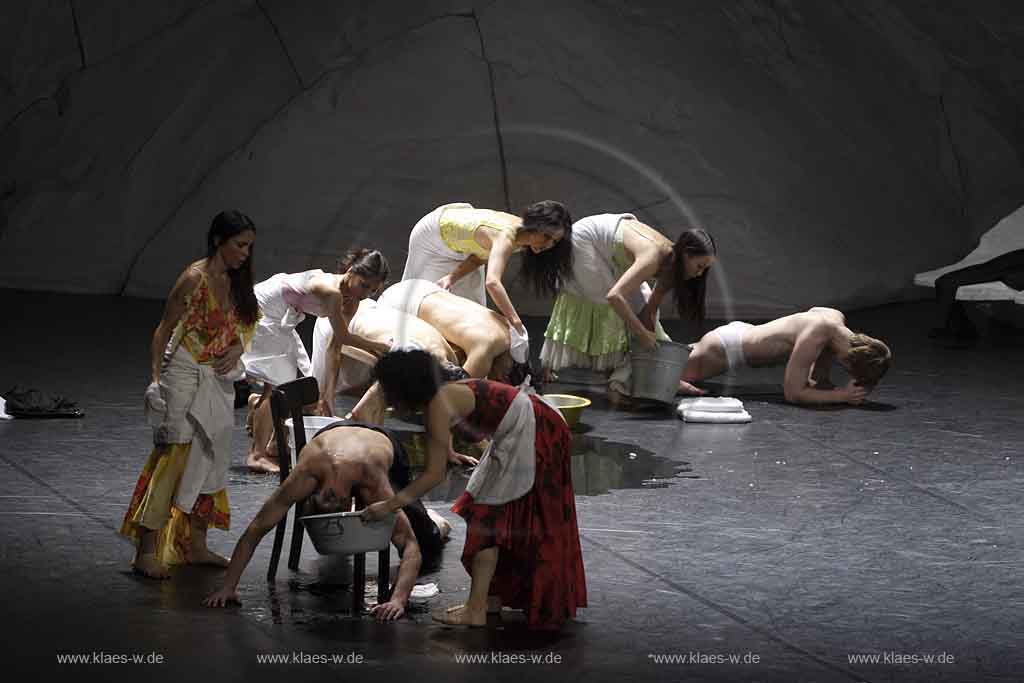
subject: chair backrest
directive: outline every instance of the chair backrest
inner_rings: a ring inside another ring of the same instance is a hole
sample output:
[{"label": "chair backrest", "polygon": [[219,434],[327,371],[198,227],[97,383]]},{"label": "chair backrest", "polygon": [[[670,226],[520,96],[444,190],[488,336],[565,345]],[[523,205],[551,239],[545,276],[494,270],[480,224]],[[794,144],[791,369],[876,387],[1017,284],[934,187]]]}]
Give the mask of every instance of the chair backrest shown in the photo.
[{"label": "chair backrest", "polygon": [[282,483],[289,474],[291,467],[287,451],[286,429],[284,423],[288,416],[292,418],[295,446],[295,458],[296,462],[306,443],[302,406],[318,402],[319,396],[318,383],[314,377],[303,377],[280,385],[274,389],[271,395],[271,410],[274,422],[275,438],[279,455],[280,473]]}]

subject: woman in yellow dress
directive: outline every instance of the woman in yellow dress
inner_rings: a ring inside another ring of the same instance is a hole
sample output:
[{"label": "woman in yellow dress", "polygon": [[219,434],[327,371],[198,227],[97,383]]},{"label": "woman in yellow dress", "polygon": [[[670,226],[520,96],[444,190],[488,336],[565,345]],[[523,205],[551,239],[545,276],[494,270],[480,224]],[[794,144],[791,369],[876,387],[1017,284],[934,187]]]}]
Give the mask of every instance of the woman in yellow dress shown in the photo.
[{"label": "woman in yellow dress", "polygon": [[253,290],[252,257],[255,229],[252,220],[238,211],[225,211],[215,217],[207,234],[208,256],[189,265],[179,277],[168,298],[162,318],[153,335],[151,347],[152,382],[145,392],[145,408],[154,429],[154,447],[136,486],[120,532],[136,542],[133,570],[154,579],[168,578],[168,565],[188,563],[226,566],[227,559],[207,549],[206,532],[210,525],[227,530],[230,520],[226,488],[234,414],[234,380],[242,376],[240,357],[252,338],[260,311]]},{"label": "woman in yellow dress", "polygon": [[420,279],[434,282],[442,288],[483,305],[488,293],[496,307],[520,334],[526,334],[521,319],[509,298],[502,281],[510,256],[519,250],[524,252],[522,274],[538,293],[555,294],[560,283],[570,275],[572,258],[571,244],[572,220],[567,208],[557,201],[536,202],[525,209],[521,217],[499,211],[475,208],[469,204],[458,203],[441,206],[419,220],[410,235],[409,250],[402,280]]}]

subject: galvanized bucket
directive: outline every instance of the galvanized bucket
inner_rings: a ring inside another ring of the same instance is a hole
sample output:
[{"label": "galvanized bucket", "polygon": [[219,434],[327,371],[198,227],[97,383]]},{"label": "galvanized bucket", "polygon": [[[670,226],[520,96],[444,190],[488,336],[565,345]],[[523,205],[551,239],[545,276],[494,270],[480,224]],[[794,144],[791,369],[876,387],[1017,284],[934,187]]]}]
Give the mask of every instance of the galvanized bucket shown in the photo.
[{"label": "galvanized bucket", "polygon": [[656,348],[652,350],[645,350],[634,347],[631,353],[631,361],[630,392],[632,397],[650,399],[666,403],[673,403],[690,351],[688,345],[670,341],[659,341]]}]

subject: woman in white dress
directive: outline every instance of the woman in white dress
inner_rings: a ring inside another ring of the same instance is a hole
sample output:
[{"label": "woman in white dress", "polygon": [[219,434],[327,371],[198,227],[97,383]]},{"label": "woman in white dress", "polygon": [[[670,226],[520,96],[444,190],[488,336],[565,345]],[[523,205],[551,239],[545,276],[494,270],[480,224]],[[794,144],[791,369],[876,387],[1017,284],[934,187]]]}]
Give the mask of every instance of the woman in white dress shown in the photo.
[{"label": "woman in white dress", "polygon": [[329,318],[334,329],[343,333],[334,335],[326,360],[325,386],[320,387],[319,415],[333,416],[333,399],[343,343],[378,356],[389,350],[390,345],[365,338],[349,331],[349,323],[358,308],[359,301],[381,291],[390,271],[388,262],[379,251],[361,249],[350,252],[339,262],[339,274],[330,274],[318,269],[292,274],[280,273],[256,285],[254,289],[262,314],[251,348],[242,358],[248,378],[263,383],[263,392],[252,404],[253,441],[246,462],[251,470],[263,472],[277,472],[276,455],[271,443],[273,428],[267,399],[273,387],[295,379],[297,372],[308,375],[310,368],[308,356],[295,328],[307,314]]},{"label": "woman in white dress", "polygon": [[[658,308],[669,292],[673,292],[679,317],[701,321],[705,317],[706,272],[716,260],[717,248],[711,236],[701,228],[684,231],[675,243],[631,214],[601,214],[583,218],[574,224],[572,232],[573,266],[571,278],[560,291],[554,304],[541,353],[546,379],[553,379],[553,372],[565,367],[579,367],[609,373],[610,390],[621,395],[628,395],[630,336],[639,348],[650,349],[660,340],[670,340],[657,320]],[[653,292],[646,280],[657,279]]]},{"label": "woman in white dress", "polygon": [[485,306],[488,294],[496,307],[520,334],[525,334],[525,328],[503,285],[503,278],[511,254],[521,251],[524,255],[522,273],[537,292],[554,294],[560,281],[568,277],[571,267],[572,252],[569,244],[572,228],[571,215],[561,203],[549,200],[534,203],[525,209],[521,217],[499,211],[475,208],[467,203],[448,204],[435,209],[417,222],[410,235],[408,256],[402,280],[428,280],[448,291]]}]

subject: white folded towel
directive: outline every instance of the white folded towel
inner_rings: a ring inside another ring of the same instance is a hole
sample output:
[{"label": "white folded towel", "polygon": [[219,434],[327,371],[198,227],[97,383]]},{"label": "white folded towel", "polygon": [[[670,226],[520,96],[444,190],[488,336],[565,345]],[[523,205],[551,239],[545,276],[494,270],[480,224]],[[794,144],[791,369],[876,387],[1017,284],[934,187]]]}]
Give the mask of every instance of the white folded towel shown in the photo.
[{"label": "white folded towel", "polygon": [[686,411],[679,411],[680,415],[685,422],[700,423],[734,424],[747,423],[752,420],[751,416],[747,411],[737,412],[713,412],[684,410]]},{"label": "white folded towel", "polygon": [[428,583],[426,584],[418,584],[413,587],[409,598],[411,602],[424,602],[439,594],[439,587],[434,583]]},{"label": "white folded towel", "polygon": [[745,410],[741,401],[735,398],[723,397],[682,398],[677,408],[677,413],[685,422],[704,423],[733,424],[747,423],[751,421],[751,415]]},{"label": "white folded towel", "polygon": [[682,399],[679,404],[680,408],[687,410],[706,412],[744,412],[743,402],[738,399],[730,397],[700,397]]}]

